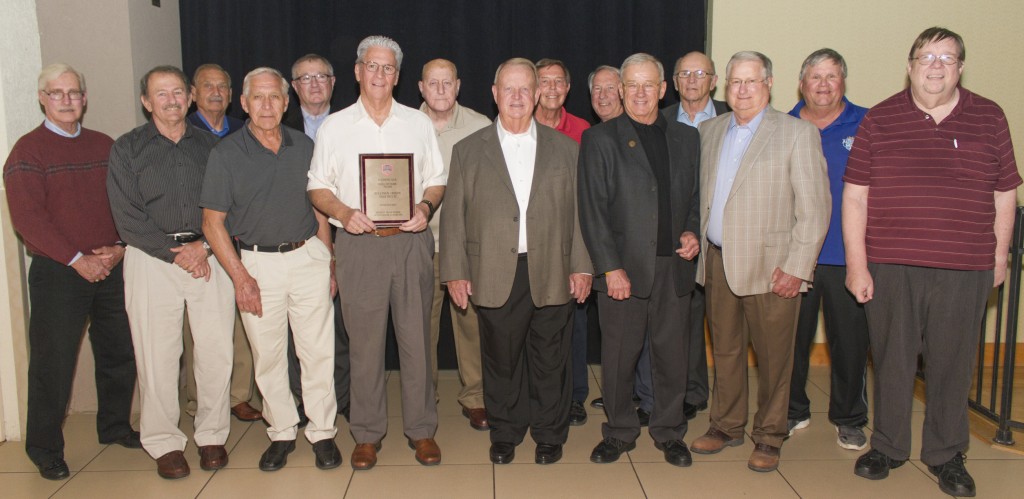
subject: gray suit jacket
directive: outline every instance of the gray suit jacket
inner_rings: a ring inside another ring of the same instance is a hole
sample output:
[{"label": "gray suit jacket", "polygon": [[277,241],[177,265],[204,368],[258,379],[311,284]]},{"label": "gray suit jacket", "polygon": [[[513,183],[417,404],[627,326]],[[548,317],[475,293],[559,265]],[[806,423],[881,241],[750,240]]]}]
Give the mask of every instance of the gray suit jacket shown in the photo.
[{"label": "gray suit jacket", "polygon": [[[497,133],[498,120],[493,124],[478,131],[459,142],[454,147],[441,219],[440,256],[441,281],[468,280],[472,283],[472,303],[483,307],[500,307],[506,303],[510,295],[517,265],[519,237],[519,207]],[[537,130],[537,150],[526,223],[530,287],[534,305],[540,307],[566,304],[572,299],[569,289],[569,274],[574,273],[592,273],[593,269],[579,227],[576,198],[576,162],[579,150],[575,142],[553,129],[534,123]]]},{"label": "gray suit jacket", "polygon": [[[636,131],[626,114],[584,131],[579,161],[580,218],[583,234],[598,274],[593,284],[596,290],[607,291],[603,273],[624,268],[631,282],[631,294],[642,298],[649,297],[653,288],[656,258],[658,199],[656,178]],[[667,130],[672,218],[671,223],[674,248],[681,247],[678,239],[683,232],[699,233],[698,195],[698,169],[700,153],[700,140],[696,129],[667,118]],[[673,276],[677,295],[682,296],[694,289],[694,263],[674,256]]]},{"label": "gray suit jacket", "polygon": [[[726,276],[731,291],[740,297],[771,292],[771,275],[776,267],[789,274],[804,280],[800,291],[806,291],[830,221],[831,201],[826,162],[823,156],[819,132],[813,124],[768,108],[742,159],[725,206],[722,248]],[[702,195],[701,220],[701,251],[707,251],[706,230],[715,188],[722,146],[732,115],[728,113],[701,123],[700,130],[702,147],[700,186]],[[697,271],[698,283],[705,284],[705,259],[700,259]]]}]

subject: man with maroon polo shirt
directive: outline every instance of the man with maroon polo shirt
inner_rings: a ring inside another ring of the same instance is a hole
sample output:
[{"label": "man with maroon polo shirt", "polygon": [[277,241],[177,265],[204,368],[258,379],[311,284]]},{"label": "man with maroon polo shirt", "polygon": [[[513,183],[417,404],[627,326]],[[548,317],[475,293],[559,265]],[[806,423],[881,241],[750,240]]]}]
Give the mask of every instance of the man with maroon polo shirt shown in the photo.
[{"label": "man with maroon polo shirt", "polygon": [[1016,165],[1006,118],[997,104],[958,85],[966,54],[961,36],[944,28],[930,28],[920,34],[912,45],[907,69],[911,86],[869,110],[855,139],[846,172],[842,211],[847,264],[847,288],[865,305],[876,376],[874,400],[875,426],[870,451],[856,461],[855,475],[874,480],[886,478],[890,469],[901,466],[911,455],[911,407],[918,353],[924,354],[927,401],[921,459],[938,478],[940,490],[954,496],[975,496],[975,484],[964,465],[968,437],[967,397],[970,388],[980,326],[991,289],[1005,280],[1015,204],[1015,188],[1022,183]]}]

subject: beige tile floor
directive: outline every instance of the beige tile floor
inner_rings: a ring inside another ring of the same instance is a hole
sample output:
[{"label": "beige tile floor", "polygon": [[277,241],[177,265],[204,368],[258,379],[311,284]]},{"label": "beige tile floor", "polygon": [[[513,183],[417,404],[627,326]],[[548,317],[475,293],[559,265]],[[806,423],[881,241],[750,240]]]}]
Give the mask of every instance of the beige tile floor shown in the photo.
[{"label": "beige tile floor", "polygon": [[[155,475],[155,462],[141,451],[96,444],[94,414],[72,414],[66,422],[67,458],[73,477],[61,482],[44,481],[24,454],[21,442],[0,443],[0,497],[7,498],[299,498],[545,498],[554,498],[785,497],[789,498],[942,497],[933,477],[919,460],[895,470],[887,480],[872,482],[852,475],[853,462],[862,452],[841,450],[835,443],[835,429],[827,421],[829,370],[813,367],[808,388],[812,404],[812,424],[785,443],[780,470],[764,474],[751,472],[745,467],[752,443],[711,456],[696,455],[694,466],[683,470],[666,464],[647,435],[642,435],[635,450],[613,464],[597,465],[589,462],[589,453],[599,440],[603,412],[588,407],[590,419],[586,425],[572,428],[562,461],[549,467],[532,464],[533,443],[529,440],[520,447],[515,463],[498,467],[488,462],[488,434],[472,430],[461,415],[455,398],[460,384],[453,371],[441,372],[438,441],[443,451],[443,465],[429,468],[417,464],[401,433],[400,376],[397,372],[388,374],[390,436],[385,439],[377,468],[355,474],[347,464],[353,443],[344,420],[340,417],[338,442],[346,463],[336,470],[322,471],[315,468],[310,444],[301,440],[285,468],[272,474],[257,470],[257,461],[268,443],[262,423],[233,422],[229,440],[230,462],[227,468],[216,472],[201,471],[194,445],[185,450],[193,471],[186,480],[166,481]],[[987,442],[972,437],[968,468],[978,483],[979,497],[1021,497],[1020,478],[1024,472],[1024,456],[993,449]],[[706,432],[708,424],[706,411],[691,423],[686,442]],[[915,456],[919,451],[919,437],[925,405],[914,402]],[[599,367],[592,367],[591,398],[599,395]],[[191,418],[184,416],[181,425],[187,435],[191,433]],[[751,401],[757,400],[752,382]]]}]

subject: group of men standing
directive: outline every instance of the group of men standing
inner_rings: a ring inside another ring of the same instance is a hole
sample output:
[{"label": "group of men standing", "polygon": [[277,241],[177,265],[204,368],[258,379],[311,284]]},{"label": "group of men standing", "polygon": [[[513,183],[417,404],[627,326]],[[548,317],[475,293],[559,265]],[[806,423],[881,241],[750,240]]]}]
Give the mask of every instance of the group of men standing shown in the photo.
[{"label": "group of men standing", "polygon": [[[809,353],[822,303],[833,368],[829,415],[844,449],[867,447],[866,363],[870,336],[876,376],[873,448],[856,462],[856,475],[879,480],[908,459],[914,359],[923,352],[929,392],[922,459],[950,495],[974,495],[975,485],[963,464],[967,441],[965,402],[981,319],[989,289],[1004,280],[1018,175],[1005,118],[998,106],[958,85],[966,52],[959,34],[933,27],[918,36],[908,58],[910,87],[868,111],[845,99],[846,62],[830,48],[811,53],[799,71],[800,103],[786,115],[768,104],[774,80],[770,58],[752,50],[734,54],[725,68],[725,103],[710,99],[718,80],[712,60],[697,51],[679,58],[671,76],[681,104],[658,109],[668,87],[662,63],[644,52],[629,56],[619,68],[600,66],[588,79],[597,126],[564,111],[569,71],[559,60],[508,59],[498,67],[491,90],[499,113],[494,122],[456,102],[460,83],[454,63],[438,58],[423,66],[419,112],[393,100],[404,53],[395,41],[374,35],[359,43],[354,73],[361,95],[351,107],[330,109],[335,76],[329,62],[311,53],[295,62],[290,79],[301,105],[287,115],[289,82],[276,69],[258,68],[246,74],[240,102],[248,121],[227,117],[231,79],[218,65],[200,66],[191,88],[180,69],[160,65],[143,76],[139,95],[152,120],[114,141],[79,126],[86,101],[84,76],[64,64],[47,66],[39,77],[39,98],[47,120],[17,143],[4,168],[13,221],[35,257],[29,279],[32,302],[28,453],[46,479],[68,477],[60,428],[81,329],[89,315],[98,373],[100,442],[145,448],[165,479],[188,476],[177,396],[184,315],[192,333],[196,392],[195,439],[204,470],[225,467],[229,416],[265,419],[271,443],[258,464],[265,472],[283,468],[302,426],[321,470],[340,466],[335,414],[350,418],[354,469],[373,468],[387,427],[383,356],[389,313],[400,345],[403,432],[421,465],[438,465],[436,347],[444,287],[450,295],[462,390],[458,399],[472,428],[490,431],[492,463],[509,464],[528,430],[536,442],[535,463],[559,462],[570,425],[586,422],[585,303],[594,288],[602,333],[603,438],[590,455],[594,463],[612,462],[634,447],[644,425],[669,464],[690,466],[693,453],[710,454],[743,444],[748,418],[748,343],[757,355],[758,393],[748,468],[763,472],[777,469],[784,439],[811,422],[805,386]],[[361,154],[408,155],[412,211],[399,225],[371,219],[360,192]],[[262,415],[229,386],[238,350],[235,303],[252,352],[254,379],[263,397]],[[709,405],[711,428],[686,446],[687,421]],[[127,423],[136,372],[142,410],[141,435]],[[716,381],[709,391],[704,316],[712,345]],[[200,112],[185,117],[194,97]]]}]

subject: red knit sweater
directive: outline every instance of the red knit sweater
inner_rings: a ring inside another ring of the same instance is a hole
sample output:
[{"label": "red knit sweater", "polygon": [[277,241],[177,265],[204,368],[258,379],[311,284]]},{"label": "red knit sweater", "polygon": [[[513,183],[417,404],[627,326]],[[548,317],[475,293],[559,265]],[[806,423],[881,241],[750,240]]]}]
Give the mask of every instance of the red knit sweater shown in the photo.
[{"label": "red knit sweater", "polygon": [[108,135],[82,128],[80,136],[73,138],[62,137],[41,125],[18,140],[4,165],[3,174],[13,224],[30,251],[67,265],[78,252],[92,255],[92,249],[112,245],[119,240],[112,218],[106,191],[107,162],[113,141]]}]

